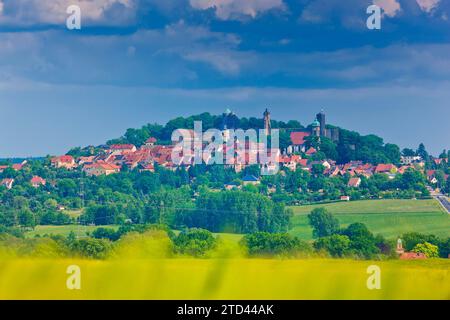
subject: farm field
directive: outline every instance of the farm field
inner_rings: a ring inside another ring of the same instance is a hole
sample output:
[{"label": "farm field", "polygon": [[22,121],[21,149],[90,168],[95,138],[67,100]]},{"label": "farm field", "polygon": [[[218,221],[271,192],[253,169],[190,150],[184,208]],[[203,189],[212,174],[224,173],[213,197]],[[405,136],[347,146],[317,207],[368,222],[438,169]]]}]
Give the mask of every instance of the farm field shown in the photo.
[{"label": "farm field", "polygon": [[450,216],[442,210],[436,200],[368,200],[366,201],[342,202],[327,204],[291,207],[294,211],[295,216],[292,221],[294,228],[289,232],[305,240],[312,240],[312,230],[308,223],[307,215],[315,208],[324,207],[332,213],[336,215],[342,226],[346,226],[352,223],[359,222],[366,224],[371,231],[376,234],[380,234],[388,238],[394,238],[406,232],[416,232],[434,234],[441,237],[450,237]]},{"label": "farm field", "polygon": [[[360,261],[321,259],[297,260],[233,259],[145,259],[135,260],[129,259],[100,261],[78,260],[0,260],[0,299],[445,299],[450,299],[450,260],[439,259],[423,261]],[[67,276],[67,267],[75,264],[81,268],[81,290],[68,290],[66,286]],[[381,268],[381,290],[369,290],[366,284],[368,276],[367,267],[374,264]]]}]

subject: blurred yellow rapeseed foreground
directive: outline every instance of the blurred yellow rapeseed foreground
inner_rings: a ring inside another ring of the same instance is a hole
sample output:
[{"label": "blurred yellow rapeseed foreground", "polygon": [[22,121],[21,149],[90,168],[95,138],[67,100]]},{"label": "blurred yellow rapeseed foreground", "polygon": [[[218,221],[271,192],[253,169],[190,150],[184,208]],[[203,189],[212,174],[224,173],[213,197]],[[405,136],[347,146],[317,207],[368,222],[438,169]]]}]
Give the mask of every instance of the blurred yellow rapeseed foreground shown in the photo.
[{"label": "blurred yellow rapeseed foreground", "polygon": [[[0,252],[0,299],[450,299],[450,261],[446,259],[433,259],[418,261],[362,261],[338,259],[248,259],[232,244],[225,244],[206,259],[196,259],[187,257],[173,256],[169,253],[169,244],[164,238],[158,239],[138,235],[134,235],[121,242],[112,256],[104,260],[68,259],[49,254],[46,258],[24,258]],[[367,271],[372,264],[380,268],[380,289],[370,290],[367,285],[370,275]],[[78,270],[77,277],[79,288],[69,286],[73,270]],[[39,250],[52,250],[40,247]]]}]

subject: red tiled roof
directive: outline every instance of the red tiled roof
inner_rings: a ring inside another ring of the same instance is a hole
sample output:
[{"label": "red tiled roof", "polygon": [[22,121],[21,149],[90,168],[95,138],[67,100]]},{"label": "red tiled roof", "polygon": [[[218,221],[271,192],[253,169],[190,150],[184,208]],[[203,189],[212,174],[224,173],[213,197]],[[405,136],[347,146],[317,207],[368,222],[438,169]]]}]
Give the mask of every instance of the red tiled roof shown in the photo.
[{"label": "red tiled roof", "polygon": [[427,170],[426,173],[427,177],[430,177],[434,176],[434,175],[436,171],[437,170]]},{"label": "red tiled roof", "polygon": [[114,144],[116,145],[111,145],[110,148],[112,150],[130,150],[136,147],[132,144]]},{"label": "red tiled roof", "polygon": [[375,170],[376,173],[381,173],[390,172],[392,169],[397,168],[392,164],[378,164]]},{"label": "red tiled roof", "polygon": [[35,185],[38,184],[42,184],[42,185],[46,184],[46,180],[38,176],[33,176],[31,180],[30,179],[31,184]]},{"label": "red tiled roof", "polygon": [[299,164],[304,167],[307,167],[308,159],[301,159],[298,161],[298,165]]},{"label": "red tiled roof", "polygon": [[293,145],[303,145],[305,142],[305,138],[311,135],[307,132],[291,132],[290,135],[291,140]]},{"label": "red tiled roof", "polygon": [[361,183],[361,179],[357,177],[353,178],[351,178],[348,183],[348,186],[351,187],[356,187]]},{"label": "red tiled roof", "polygon": [[307,155],[311,155],[317,152],[317,151],[314,147],[310,147],[306,152]]},{"label": "red tiled roof", "polygon": [[151,137],[147,139],[146,142],[147,143],[156,143],[157,141],[157,139],[153,137]]},{"label": "red tiled roof", "polygon": [[403,260],[420,259],[426,259],[426,256],[422,253],[409,252],[405,252],[400,255],[400,259]]},{"label": "red tiled roof", "polygon": [[74,159],[72,156],[68,155],[62,155],[64,156],[55,157],[50,160],[53,162],[58,162],[67,163],[71,163],[75,160]]}]

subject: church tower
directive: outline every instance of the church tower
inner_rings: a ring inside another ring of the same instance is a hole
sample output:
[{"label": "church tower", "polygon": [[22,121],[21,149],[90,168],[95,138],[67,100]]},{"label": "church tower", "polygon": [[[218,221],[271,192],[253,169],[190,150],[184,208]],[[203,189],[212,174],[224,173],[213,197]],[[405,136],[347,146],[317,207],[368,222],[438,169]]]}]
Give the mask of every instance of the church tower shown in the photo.
[{"label": "church tower", "polygon": [[266,136],[271,134],[271,124],[270,113],[267,108],[266,109],[263,115],[264,117],[264,126]]}]

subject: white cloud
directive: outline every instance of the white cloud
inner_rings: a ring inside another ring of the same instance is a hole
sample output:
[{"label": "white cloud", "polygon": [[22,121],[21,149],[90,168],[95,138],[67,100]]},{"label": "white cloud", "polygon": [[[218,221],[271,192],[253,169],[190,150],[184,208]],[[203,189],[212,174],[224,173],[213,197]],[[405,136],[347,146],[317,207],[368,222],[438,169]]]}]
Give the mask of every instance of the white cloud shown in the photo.
[{"label": "white cloud", "polygon": [[440,2],[440,0],[416,0],[417,3],[420,7],[422,11],[429,13],[434,9],[437,7]]},{"label": "white cloud", "polygon": [[400,3],[395,0],[374,0],[373,3],[374,4],[382,8],[383,9],[385,14],[389,17],[395,17],[400,10],[401,10]]},{"label": "white cloud", "polygon": [[217,17],[223,20],[235,19],[244,16],[248,16],[255,18],[259,14],[274,9],[283,9],[284,5],[283,0],[190,0],[190,4],[193,8],[203,10],[210,9],[214,9]]},{"label": "white cloud", "polygon": [[[103,24],[110,25],[120,24],[134,16],[135,12],[135,0],[0,0],[0,24],[20,26],[38,24],[60,24],[64,23],[69,15],[65,12],[70,5],[77,5],[81,8],[82,22],[89,23],[102,22]],[[113,14],[114,18],[108,16],[109,12]]]}]

